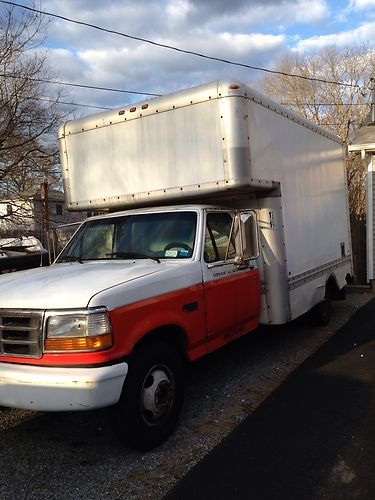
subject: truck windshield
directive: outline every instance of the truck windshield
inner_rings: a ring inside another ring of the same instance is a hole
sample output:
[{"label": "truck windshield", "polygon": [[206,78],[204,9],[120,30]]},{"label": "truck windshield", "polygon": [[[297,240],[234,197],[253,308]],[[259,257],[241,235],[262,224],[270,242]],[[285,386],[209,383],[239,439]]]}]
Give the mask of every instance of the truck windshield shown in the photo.
[{"label": "truck windshield", "polygon": [[149,258],[157,260],[161,259],[175,259],[188,258],[192,256],[195,240],[197,217],[196,212],[166,212],[164,213],[156,213],[111,217],[93,220],[84,223],[59,257],[56,262],[64,262],[92,260],[126,259]]}]

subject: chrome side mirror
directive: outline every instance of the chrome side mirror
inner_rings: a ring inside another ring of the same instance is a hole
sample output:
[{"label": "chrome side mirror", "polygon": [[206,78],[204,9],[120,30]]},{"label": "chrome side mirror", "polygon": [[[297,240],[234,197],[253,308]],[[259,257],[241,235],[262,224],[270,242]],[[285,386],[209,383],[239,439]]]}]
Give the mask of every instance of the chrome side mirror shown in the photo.
[{"label": "chrome side mirror", "polygon": [[250,259],[247,258],[243,256],[237,255],[234,260],[234,264],[237,269],[244,269],[248,268],[250,260]]}]

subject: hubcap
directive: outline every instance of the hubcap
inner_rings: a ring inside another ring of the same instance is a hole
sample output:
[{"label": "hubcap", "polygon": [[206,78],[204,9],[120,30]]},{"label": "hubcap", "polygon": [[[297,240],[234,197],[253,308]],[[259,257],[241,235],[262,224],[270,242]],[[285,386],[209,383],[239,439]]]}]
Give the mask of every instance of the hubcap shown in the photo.
[{"label": "hubcap", "polygon": [[141,401],[142,411],[143,417],[147,424],[152,425],[156,424],[167,414],[171,407],[174,399],[174,386],[172,377],[168,370],[164,367],[156,366],[151,369],[146,377],[142,388]]}]

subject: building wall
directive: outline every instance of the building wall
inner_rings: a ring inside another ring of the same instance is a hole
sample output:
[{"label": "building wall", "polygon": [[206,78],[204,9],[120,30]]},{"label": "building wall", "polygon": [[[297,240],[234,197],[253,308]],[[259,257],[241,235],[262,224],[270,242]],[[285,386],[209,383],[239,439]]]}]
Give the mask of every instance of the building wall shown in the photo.
[{"label": "building wall", "polygon": [[[0,203],[0,236],[3,236],[10,232],[14,232],[22,234],[31,234],[35,236],[39,239],[44,240],[42,224],[42,203],[40,198],[33,198],[27,201],[5,201]],[[68,212],[65,206],[64,200],[60,196],[55,198],[50,197],[48,202],[49,228],[53,228],[60,225],[84,220],[87,216],[86,212]],[[8,216],[9,206],[12,206],[12,215]]]},{"label": "building wall", "polygon": [[367,221],[366,219],[367,227],[367,281],[374,280],[375,274],[375,236],[374,238],[375,230],[375,154],[368,154],[367,157]]}]

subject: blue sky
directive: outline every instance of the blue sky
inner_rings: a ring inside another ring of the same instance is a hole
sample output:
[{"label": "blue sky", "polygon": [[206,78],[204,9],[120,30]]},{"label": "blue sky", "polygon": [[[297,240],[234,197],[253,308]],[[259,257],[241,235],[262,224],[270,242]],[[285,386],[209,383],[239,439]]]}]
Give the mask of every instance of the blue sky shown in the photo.
[{"label": "blue sky", "polygon": [[[105,0],[38,0],[43,10],[159,42],[210,55],[257,66],[272,68],[282,56],[292,51],[298,51],[307,54],[329,45],[367,44],[370,50],[375,49],[375,0]],[[49,63],[58,79],[68,82],[154,93],[165,93],[224,77],[237,78],[256,87],[263,77],[262,73],[209,61],[108,34],[52,18],[44,45],[48,50]],[[75,89],[70,89],[68,93],[71,101],[93,105],[114,107],[141,99],[132,95]],[[23,5],[31,5],[29,0],[19,0]],[[86,114],[92,111],[81,108],[80,113]]]}]

